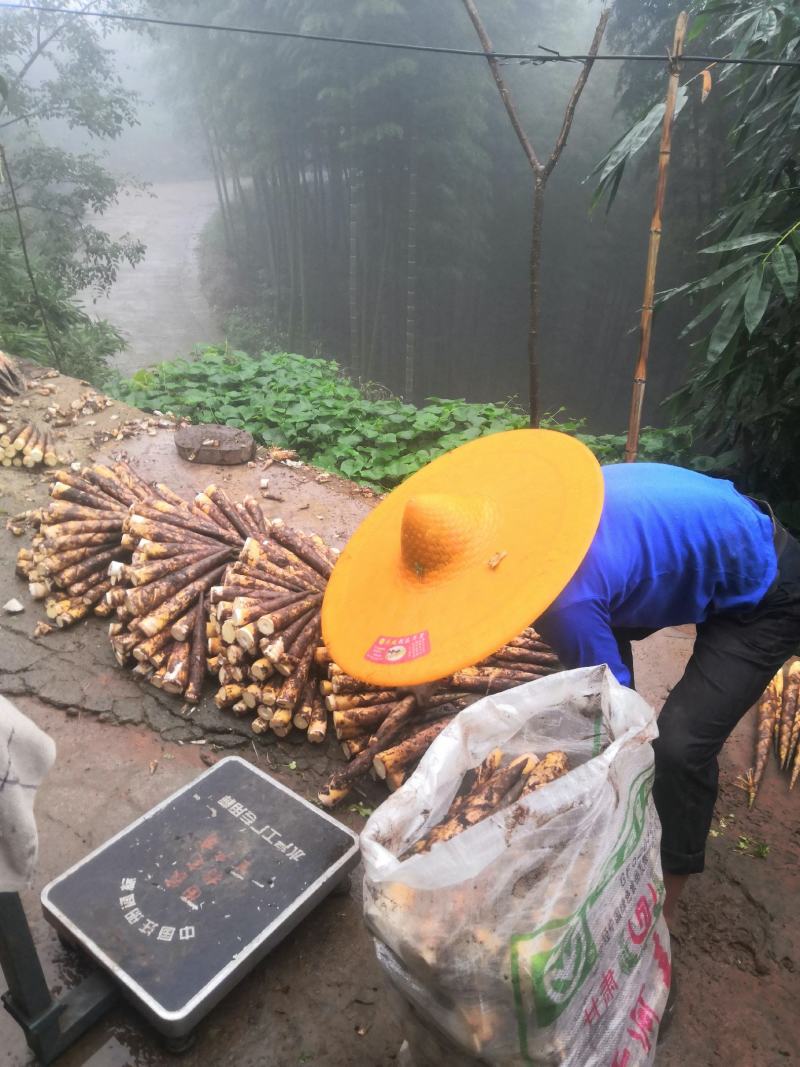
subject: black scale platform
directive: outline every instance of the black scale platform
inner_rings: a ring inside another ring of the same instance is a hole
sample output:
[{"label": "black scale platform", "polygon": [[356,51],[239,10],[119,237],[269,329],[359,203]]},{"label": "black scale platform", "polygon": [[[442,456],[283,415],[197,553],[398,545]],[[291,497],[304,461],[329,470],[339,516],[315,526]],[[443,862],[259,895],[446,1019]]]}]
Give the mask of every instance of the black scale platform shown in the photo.
[{"label": "black scale platform", "polygon": [[57,929],[80,946],[121,985],[126,997],[163,1033],[173,1038],[184,1035],[358,863],[358,836],[244,760],[228,756],[48,885],[41,894],[45,915]]}]

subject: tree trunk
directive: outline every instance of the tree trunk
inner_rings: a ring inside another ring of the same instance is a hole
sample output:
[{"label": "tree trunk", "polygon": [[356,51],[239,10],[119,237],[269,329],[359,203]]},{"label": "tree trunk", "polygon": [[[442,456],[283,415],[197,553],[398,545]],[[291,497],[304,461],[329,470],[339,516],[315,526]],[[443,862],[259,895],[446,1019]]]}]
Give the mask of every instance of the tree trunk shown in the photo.
[{"label": "tree trunk", "polygon": [[412,133],[409,148],[407,238],[406,316],[404,400],[413,404],[415,396],[416,303],[416,291],[417,277],[416,254],[417,202],[417,179],[416,136]]},{"label": "tree trunk", "polygon": [[533,181],[532,221],[529,267],[529,318],[527,350],[529,383],[530,426],[537,428],[540,420],[539,403],[540,279],[541,267],[542,233],[544,206],[545,180],[538,172]]}]

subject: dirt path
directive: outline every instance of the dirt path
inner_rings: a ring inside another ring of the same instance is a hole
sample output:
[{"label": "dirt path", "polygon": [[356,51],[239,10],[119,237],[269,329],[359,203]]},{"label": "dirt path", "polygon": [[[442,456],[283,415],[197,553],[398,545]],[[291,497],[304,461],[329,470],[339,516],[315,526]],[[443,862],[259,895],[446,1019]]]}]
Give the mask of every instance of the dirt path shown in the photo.
[{"label": "dirt path", "polygon": [[221,335],[211,310],[200,288],[196,250],[199,235],[216,207],[215,189],[210,179],[187,182],[156,183],[144,194],[126,197],[103,217],[102,224],[115,237],[127,232],[147,244],[146,258],[135,268],[124,266],[108,298],[101,299],[91,310],[108,319],[123,333],[130,346],[116,360],[116,368],[127,374],[156,362],[187,354],[194,344],[219,340]]},{"label": "dirt path", "polygon": [[[42,610],[28,599],[23,583],[13,575],[19,541],[0,530],[0,603],[15,595],[27,605],[23,615],[0,617],[0,688],[55,738],[60,756],[36,804],[42,844],[35,884],[25,899],[53,989],[73,982],[75,955],[61,948],[36,905],[41,886],[203,768],[202,755],[236,746],[249,759],[269,762],[271,772],[299,793],[312,798],[339,755],[333,743],[325,752],[310,753],[306,745],[274,739],[255,750],[246,724],[218,712],[208,694],[189,722],[178,700],[136,681],[115,666],[101,620],[93,619],[35,642],[30,633]],[[657,1067],[775,1067],[798,1062],[797,1002],[800,943],[796,914],[800,891],[800,789],[791,794],[772,760],[753,812],[736,782],[752,761],[753,713],[744,719],[722,754],[719,797],[705,874],[692,880],[681,910],[674,960],[680,988],[676,1022],[657,1056]],[[188,1067],[214,1063],[239,1067],[282,1067],[303,1063],[324,1067],[392,1067],[400,1037],[362,918],[357,881],[350,898],[330,898],[201,1024],[196,1049],[182,1062]],[[332,478],[318,482],[314,469],[273,466],[269,477],[286,501],[270,511],[306,529],[318,529],[338,547],[371,505],[348,483]],[[174,1063],[131,1010],[122,1008],[107,1017],[63,1059],[63,1067],[147,1067]],[[133,462],[147,478],[164,480],[184,493],[214,479],[240,492],[256,488],[258,468],[224,471],[185,464],[173,455],[168,430],[123,442]],[[643,696],[658,710],[681,674],[692,647],[692,632],[668,629],[635,647],[636,673]],[[0,510],[10,513],[45,502],[47,490],[42,478],[23,469],[1,469]],[[71,456],[83,460],[105,454],[91,445],[94,432],[137,414],[117,404],[65,432]],[[32,1064],[17,1026],[0,1010],[0,1067],[27,1067]],[[59,403],[67,402],[81,390],[75,380],[59,378]],[[364,821],[349,807],[338,815],[357,829]],[[35,416],[50,400],[34,396],[29,413]],[[769,846],[762,859],[741,839]],[[367,784],[367,802],[379,801],[380,789]]]}]

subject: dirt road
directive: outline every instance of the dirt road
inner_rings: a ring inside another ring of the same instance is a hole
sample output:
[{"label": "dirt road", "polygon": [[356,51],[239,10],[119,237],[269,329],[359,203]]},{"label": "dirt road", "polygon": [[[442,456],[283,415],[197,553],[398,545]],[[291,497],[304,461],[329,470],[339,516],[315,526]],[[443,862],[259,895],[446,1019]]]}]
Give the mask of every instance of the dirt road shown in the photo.
[{"label": "dirt road", "polygon": [[[312,799],[339,757],[335,744],[316,754],[290,738],[267,737],[256,748],[246,723],[219,712],[208,694],[190,719],[183,714],[180,701],[116,668],[102,620],[93,619],[35,641],[30,634],[41,613],[13,571],[20,542],[0,529],[0,604],[16,596],[26,604],[22,615],[0,616],[0,689],[55,738],[59,758],[36,803],[42,847],[34,884],[24,897],[51,986],[57,992],[72,984],[79,964],[74,953],[60,946],[37,905],[41,886],[204,768],[201,753],[223,753],[232,745],[302,795]],[[721,755],[720,792],[704,875],[693,880],[680,909],[673,955],[680,991],[675,1024],[658,1053],[656,1067],[777,1067],[798,1061],[797,1003],[800,944],[796,914],[800,890],[799,790],[790,794],[772,759],[755,808],[751,812],[737,781],[752,761],[754,723],[752,713],[744,718]],[[287,1067],[307,1063],[319,1067],[394,1067],[401,1038],[361,915],[360,886],[356,878],[350,897],[328,899],[199,1026],[197,1047],[181,1062],[186,1067]],[[371,505],[350,486],[333,478],[317,483],[314,471],[275,464],[269,478],[283,498],[269,513],[322,533],[339,547]],[[59,1062],[65,1067],[168,1067],[175,1062],[131,1009],[122,1007],[111,1013]],[[130,459],[146,478],[164,480],[187,496],[212,478],[254,492],[259,469],[221,470],[186,464],[173,455],[167,430],[125,441]],[[692,631],[672,628],[635,647],[636,675],[643,696],[658,710],[682,672],[692,646]],[[45,480],[24,468],[0,469],[0,512],[12,513],[47,500]],[[63,433],[73,458],[104,457],[91,441],[95,429],[136,414],[117,404]],[[0,1009],[0,1067],[32,1067],[22,1033]],[[75,380],[59,378],[58,400],[67,404],[81,389]],[[336,814],[358,830],[362,812],[343,805]],[[51,399],[34,395],[27,412],[35,418]],[[372,805],[382,794],[368,782],[363,800]]]},{"label": "dirt road", "polygon": [[124,335],[130,346],[116,360],[116,368],[127,374],[156,362],[187,354],[194,344],[219,340],[221,333],[200,287],[196,250],[199,235],[216,207],[216,196],[212,180],[154,184],[146,193],[125,197],[102,219],[102,224],[114,238],[126,232],[147,244],[146,258],[136,267],[124,266],[108,297],[88,306],[95,313],[110,320]]}]

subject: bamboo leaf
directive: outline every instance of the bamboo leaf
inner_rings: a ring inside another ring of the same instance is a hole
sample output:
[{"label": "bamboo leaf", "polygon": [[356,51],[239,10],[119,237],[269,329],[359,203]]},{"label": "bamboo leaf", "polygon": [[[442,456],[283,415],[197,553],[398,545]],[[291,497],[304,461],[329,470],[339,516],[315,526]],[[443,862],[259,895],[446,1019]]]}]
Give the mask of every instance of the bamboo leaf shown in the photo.
[{"label": "bamboo leaf", "polygon": [[762,232],[749,234],[729,239],[700,250],[701,254],[717,254],[727,252],[778,239],[780,235],[773,232]]},{"label": "bamboo leaf", "polygon": [[712,362],[716,360],[726,348],[737,332],[741,325],[742,317],[740,304],[745,290],[745,283],[739,283],[734,289],[724,307],[723,311],[715,325],[708,344],[707,359]]},{"label": "bamboo leaf", "polygon": [[797,296],[798,276],[798,266],[795,254],[787,244],[783,243],[775,248],[770,258],[773,271],[788,301],[793,302]]},{"label": "bamboo leaf", "polygon": [[747,289],[744,301],[744,322],[749,334],[752,335],[761,321],[766,310],[771,294],[771,289],[765,282],[764,269],[758,269],[753,274]]},{"label": "bamboo leaf", "polygon": [[[653,106],[648,113],[619,139],[609,152],[590,173],[589,178],[599,174],[597,200],[604,192],[609,191],[609,207],[616,193],[624,167],[647,143],[662,123],[666,103],[662,101]],[[674,119],[676,119],[685,104],[688,97],[686,86],[679,86],[676,97]]]},{"label": "bamboo leaf", "polygon": [[688,33],[686,38],[686,42],[689,43],[697,39],[708,24],[710,18],[710,14],[703,14],[694,20]]}]

